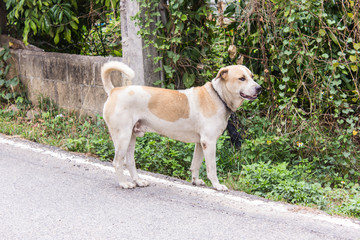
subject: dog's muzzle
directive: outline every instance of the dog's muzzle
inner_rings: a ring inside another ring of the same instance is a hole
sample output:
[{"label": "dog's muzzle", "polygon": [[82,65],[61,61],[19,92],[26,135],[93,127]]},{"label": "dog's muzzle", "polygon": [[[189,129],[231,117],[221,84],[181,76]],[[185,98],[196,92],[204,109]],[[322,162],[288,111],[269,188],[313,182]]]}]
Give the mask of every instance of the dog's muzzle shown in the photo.
[{"label": "dog's muzzle", "polygon": [[255,86],[255,92],[257,92],[253,95],[247,95],[241,92],[240,91],[240,96],[245,99],[251,101],[256,99],[261,92],[262,91],[262,87],[261,86],[257,86],[256,88]]}]

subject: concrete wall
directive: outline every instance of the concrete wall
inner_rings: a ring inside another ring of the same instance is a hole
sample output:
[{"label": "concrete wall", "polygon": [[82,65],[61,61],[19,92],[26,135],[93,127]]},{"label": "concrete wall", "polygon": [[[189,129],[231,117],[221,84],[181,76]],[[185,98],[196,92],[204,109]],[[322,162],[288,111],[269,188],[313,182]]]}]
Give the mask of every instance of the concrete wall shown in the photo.
[{"label": "concrete wall", "polygon": [[[101,66],[106,62],[112,60],[122,61],[122,58],[93,56],[84,56],[68,54],[40,52],[25,50],[12,50],[12,55],[13,73],[18,75],[27,88],[29,98],[33,104],[37,104],[40,96],[48,97],[56,102],[59,107],[82,114],[86,114],[92,116],[98,114],[102,115],[102,109],[107,97],[102,84],[100,74]],[[120,73],[112,72],[112,79],[114,86],[121,86],[125,84],[125,79],[123,79]]]},{"label": "concrete wall", "polygon": [[[52,53],[23,50],[12,50],[14,68],[12,72],[20,76],[20,80],[25,84],[28,90],[28,95],[33,104],[37,104],[39,96],[45,96],[52,99],[62,108],[93,116],[97,114],[102,114],[103,105],[106,100],[107,96],[103,88],[100,76],[100,71],[102,64],[110,60],[115,60],[122,61],[127,64],[135,71],[136,75],[132,82],[135,85],[150,85],[161,78],[160,72],[154,74],[154,69],[160,66],[154,64],[152,58],[157,56],[157,50],[153,47],[144,48],[144,42],[137,34],[139,29],[131,19],[139,10],[139,3],[136,1],[121,0],[120,3],[123,58],[119,58],[92,56],[84,56],[68,54]],[[112,78],[114,86],[122,86],[124,83],[120,73],[112,73]],[[152,56],[150,59],[148,55]]]}]

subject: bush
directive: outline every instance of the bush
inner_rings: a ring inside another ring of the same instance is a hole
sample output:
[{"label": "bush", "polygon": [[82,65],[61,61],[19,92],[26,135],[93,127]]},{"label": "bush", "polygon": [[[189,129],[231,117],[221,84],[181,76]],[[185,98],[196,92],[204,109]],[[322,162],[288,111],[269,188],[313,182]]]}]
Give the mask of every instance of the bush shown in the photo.
[{"label": "bush", "polygon": [[[137,19],[141,29],[140,34],[148,45],[153,45],[162,55],[154,61],[163,61],[163,69],[167,77],[161,84],[169,88],[188,87],[203,84],[213,78],[220,67],[232,64],[245,64],[254,72],[255,78],[266,90],[257,101],[244,103],[239,114],[248,130],[242,151],[246,153],[245,161],[285,161],[292,165],[306,159],[319,169],[319,174],[324,174],[329,170],[358,181],[360,169],[360,137],[359,104],[360,94],[358,85],[360,61],[360,31],[357,18],[359,11],[359,3],[352,1],[329,1],[325,3],[313,1],[289,1],[281,0],[227,1],[227,6],[219,0],[216,13],[209,1],[196,1],[189,0],[170,2],[165,11],[166,22],[156,22],[154,31],[150,31],[148,27],[153,24],[153,18],[160,16],[156,11],[158,1],[148,1],[138,0],[145,11],[145,17],[138,14]],[[157,34],[154,40],[153,34],[156,30]]]},{"label": "bush", "polygon": [[297,172],[296,169],[288,169],[288,164],[284,162],[274,165],[269,162],[266,163],[262,162],[246,165],[244,165],[242,170],[240,173],[239,184],[243,186],[247,191],[263,197],[266,197],[278,200],[284,200],[293,203],[318,204],[322,196],[323,192],[320,184],[312,184],[302,180],[306,175],[302,172]]},{"label": "bush", "polygon": [[21,89],[23,88],[17,76],[15,76],[11,78],[8,77],[8,75],[11,65],[9,61],[11,57],[10,50],[8,46],[4,46],[4,48],[3,49],[1,45],[0,48],[0,104],[3,103],[8,103],[6,104],[13,103],[11,104],[18,103],[25,103],[25,99],[23,90]]},{"label": "bush", "polygon": [[135,155],[136,163],[137,167],[148,171],[155,172],[184,179],[190,179],[190,174],[189,170],[192,158],[192,153],[194,148],[194,144],[188,144],[176,141],[168,138],[162,137],[156,134],[147,134],[141,138],[137,138],[137,142],[135,150]]}]

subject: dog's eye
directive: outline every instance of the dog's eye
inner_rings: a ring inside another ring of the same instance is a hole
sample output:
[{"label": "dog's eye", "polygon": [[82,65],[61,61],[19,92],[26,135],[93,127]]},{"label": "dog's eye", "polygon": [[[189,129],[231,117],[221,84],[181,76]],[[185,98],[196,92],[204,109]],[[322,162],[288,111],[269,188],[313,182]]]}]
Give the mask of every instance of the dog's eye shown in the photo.
[{"label": "dog's eye", "polygon": [[245,77],[242,77],[238,79],[241,81],[245,81],[246,80]]}]

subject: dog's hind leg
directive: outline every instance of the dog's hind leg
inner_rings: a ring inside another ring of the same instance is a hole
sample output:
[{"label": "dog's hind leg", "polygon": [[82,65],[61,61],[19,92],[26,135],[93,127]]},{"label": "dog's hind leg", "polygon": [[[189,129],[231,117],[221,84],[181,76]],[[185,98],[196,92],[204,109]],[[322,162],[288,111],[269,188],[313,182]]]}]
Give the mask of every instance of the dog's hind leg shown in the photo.
[{"label": "dog's hind leg", "polygon": [[126,159],[127,167],[129,171],[133,181],[135,182],[137,186],[142,187],[148,186],[149,184],[146,180],[140,179],[137,173],[134,157],[135,146],[136,142],[136,136],[133,134],[132,134],[128,149],[127,150]]},{"label": "dog's hind leg", "polygon": [[205,185],[204,181],[200,179],[199,178],[199,171],[204,158],[204,156],[202,148],[200,144],[201,143],[196,143],[195,146],[194,153],[191,166],[190,169],[192,173],[192,184],[197,185],[195,186]]},{"label": "dog's hind leg", "polygon": [[[136,185],[133,183],[128,181],[125,175],[124,174],[125,156],[129,145],[132,132],[126,133],[121,133],[117,131],[118,134],[113,135],[113,140],[115,148],[115,156],[113,161],[113,165],[115,169],[115,171],[117,175],[120,187],[127,189],[128,188],[134,188]],[[113,130],[112,133],[114,133]]]}]

